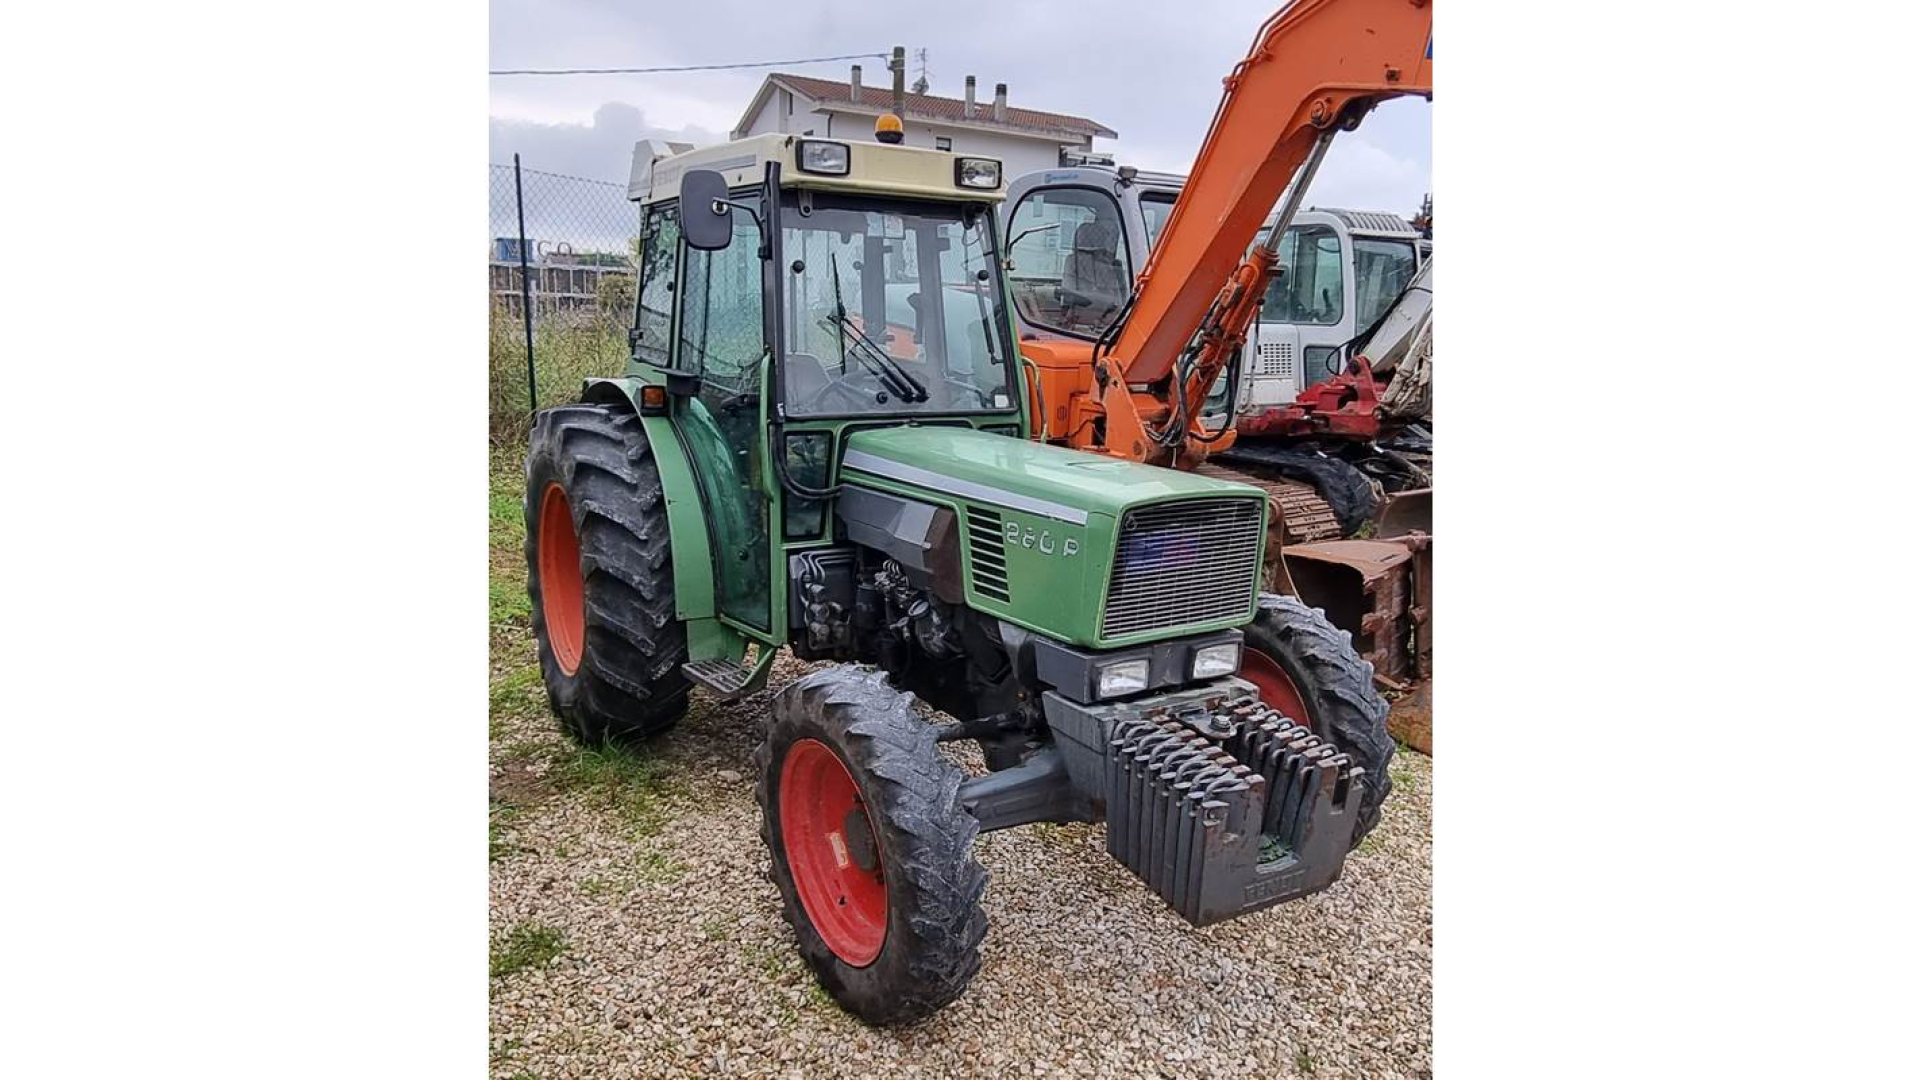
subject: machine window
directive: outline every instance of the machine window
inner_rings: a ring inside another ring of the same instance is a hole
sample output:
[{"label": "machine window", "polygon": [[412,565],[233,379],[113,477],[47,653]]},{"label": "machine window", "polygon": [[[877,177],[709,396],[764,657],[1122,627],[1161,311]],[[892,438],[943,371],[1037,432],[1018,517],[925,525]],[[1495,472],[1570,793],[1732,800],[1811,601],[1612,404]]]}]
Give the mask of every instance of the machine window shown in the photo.
[{"label": "machine window", "polygon": [[1158,193],[1141,193],[1140,198],[1140,205],[1143,217],[1149,250],[1157,245],[1157,240],[1171,216],[1176,199],[1176,194],[1160,192]]},{"label": "machine window", "polygon": [[1014,301],[1026,321],[1075,336],[1095,337],[1112,321],[1132,290],[1119,207],[1110,194],[1086,188],[1039,189],[1023,197],[1011,216],[1008,231],[1013,267],[1009,282]]},{"label": "machine window", "polygon": [[670,205],[650,209],[642,242],[641,279],[634,324],[639,336],[632,355],[642,362],[662,366],[668,365],[670,356],[674,274],[679,245],[680,233],[676,207]]},{"label": "machine window", "polygon": [[1356,313],[1355,330],[1364,331],[1385,314],[1411,281],[1417,270],[1418,261],[1415,249],[1411,243],[1375,239],[1355,238]]},{"label": "machine window", "polygon": [[899,203],[894,209],[876,209],[869,199],[857,205],[814,194],[808,213],[790,204],[782,214],[784,379],[783,396],[789,416],[1005,411],[1015,408],[988,245],[991,211],[977,206]]},{"label": "machine window", "polygon": [[[758,367],[764,355],[758,230],[750,216],[737,210],[733,215],[733,243],[727,248],[712,252],[688,251],[684,261],[677,363],[681,369],[701,371],[705,384],[723,384],[736,394],[758,389]],[[757,207],[758,195],[736,193],[735,200]]]},{"label": "machine window", "polygon": [[1344,309],[1344,284],[1340,242],[1333,230],[1324,225],[1291,226],[1282,240],[1278,255],[1277,274],[1269,282],[1262,316],[1265,321],[1317,325],[1337,325],[1341,320]]}]

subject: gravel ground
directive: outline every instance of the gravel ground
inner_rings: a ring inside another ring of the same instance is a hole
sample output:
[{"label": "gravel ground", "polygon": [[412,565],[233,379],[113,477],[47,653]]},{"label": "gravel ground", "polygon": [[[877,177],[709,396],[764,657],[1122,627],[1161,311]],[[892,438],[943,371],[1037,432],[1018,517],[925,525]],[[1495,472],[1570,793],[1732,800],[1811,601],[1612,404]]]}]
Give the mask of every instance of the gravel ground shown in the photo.
[{"label": "gravel ground", "polygon": [[[729,704],[704,701],[645,758],[592,769],[604,756],[578,754],[538,709],[540,689],[509,672],[497,681],[493,773],[495,829],[491,892],[496,967],[527,966],[493,977],[491,1012],[494,1077],[999,1075],[1203,1075],[1430,1076],[1430,762],[1411,752],[1395,757],[1396,788],[1382,824],[1327,893],[1203,930],[1191,929],[1104,852],[1100,825],[1036,826],[982,836],[978,854],[990,873],[984,966],[966,994],[931,1020],[904,1030],[872,1031],[846,1015],[813,986],[780,913],[746,772],[768,694]],[[803,668],[784,660],[772,680],[776,690]]]},{"label": "gravel ground", "polygon": [[[800,961],[771,880],[749,777],[750,759],[771,694],[807,668],[787,657],[777,663],[769,691],[732,704],[697,698],[686,720],[640,754],[583,752],[562,736],[545,703],[528,624],[520,546],[518,462],[498,462],[492,500],[491,849],[491,1072],[498,1080],[691,1076],[1220,1076],[1398,1077],[1431,1075],[1431,761],[1413,752],[1395,755],[1394,788],[1381,825],[1348,861],[1342,880],[1318,895],[1203,930],[1192,929],[1105,852],[1101,825],[1038,825],[981,836],[976,849],[990,876],[983,967],[964,997],[929,1020],[905,1029],[871,1030],[836,1008]],[[958,760],[979,773],[978,753],[969,748]]]}]

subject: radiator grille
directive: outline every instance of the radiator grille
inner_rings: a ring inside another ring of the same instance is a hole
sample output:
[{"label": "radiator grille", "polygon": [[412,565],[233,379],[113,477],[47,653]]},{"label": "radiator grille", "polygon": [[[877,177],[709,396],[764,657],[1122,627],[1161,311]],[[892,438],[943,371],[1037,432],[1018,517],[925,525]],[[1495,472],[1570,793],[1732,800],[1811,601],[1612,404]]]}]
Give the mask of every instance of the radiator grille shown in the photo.
[{"label": "radiator grille", "polygon": [[973,588],[979,595],[1003,602],[1010,600],[1005,558],[1003,522],[999,513],[970,507],[966,512],[967,537]]},{"label": "radiator grille", "polygon": [[1161,504],[1128,511],[1122,521],[1101,629],[1102,637],[1113,638],[1244,615],[1252,609],[1258,578],[1263,505],[1257,500],[1213,498]]},{"label": "radiator grille", "polygon": [[1294,376],[1294,350],[1291,342],[1261,342],[1258,348],[1255,374],[1262,376],[1274,376],[1290,379]]}]

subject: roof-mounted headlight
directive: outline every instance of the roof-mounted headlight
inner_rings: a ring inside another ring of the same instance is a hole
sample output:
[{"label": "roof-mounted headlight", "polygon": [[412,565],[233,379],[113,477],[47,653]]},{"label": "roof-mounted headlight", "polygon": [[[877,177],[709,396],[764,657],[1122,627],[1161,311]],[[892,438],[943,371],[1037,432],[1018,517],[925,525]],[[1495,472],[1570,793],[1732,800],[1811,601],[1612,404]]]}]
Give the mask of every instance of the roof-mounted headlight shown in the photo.
[{"label": "roof-mounted headlight", "polygon": [[1001,161],[995,159],[971,157],[956,158],[955,169],[956,184],[961,187],[977,189],[992,190],[1000,188],[1002,171]]},{"label": "roof-mounted headlight", "polygon": [[850,152],[848,146],[842,143],[818,140],[803,139],[798,142],[798,168],[804,172],[828,175],[848,175],[850,168]]}]

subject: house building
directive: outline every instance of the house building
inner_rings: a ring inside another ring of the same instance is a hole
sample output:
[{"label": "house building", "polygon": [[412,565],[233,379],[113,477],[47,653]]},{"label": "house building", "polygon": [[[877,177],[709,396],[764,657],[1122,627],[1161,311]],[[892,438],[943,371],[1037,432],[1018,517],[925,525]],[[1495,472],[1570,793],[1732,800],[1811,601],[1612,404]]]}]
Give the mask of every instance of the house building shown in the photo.
[{"label": "house building", "polygon": [[[976,102],[975,77],[968,75],[964,99],[907,92],[903,120],[906,145],[1000,158],[1008,179],[1033,170],[1058,167],[1076,155],[1092,154],[1094,137],[1116,139],[1116,131],[1087,118],[1009,105],[1006,84],[997,84],[991,102]],[[769,74],[731,134],[734,140],[770,132],[843,139],[871,139],[876,117],[893,109],[891,85],[869,85],[863,82],[861,66],[853,65],[847,83],[783,73]]]},{"label": "house building", "polygon": [[[527,242],[528,290],[538,316],[598,313],[611,302],[617,307],[630,304],[635,270],[628,256],[607,252],[575,252],[568,244],[531,240]],[[523,311],[519,240],[514,237],[494,237],[490,245],[490,293],[493,304],[505,314],[518,319]]]}]

